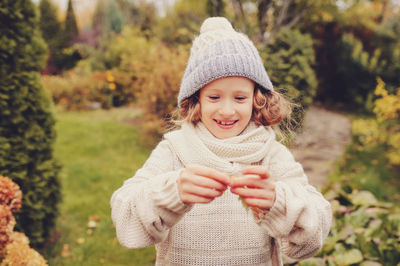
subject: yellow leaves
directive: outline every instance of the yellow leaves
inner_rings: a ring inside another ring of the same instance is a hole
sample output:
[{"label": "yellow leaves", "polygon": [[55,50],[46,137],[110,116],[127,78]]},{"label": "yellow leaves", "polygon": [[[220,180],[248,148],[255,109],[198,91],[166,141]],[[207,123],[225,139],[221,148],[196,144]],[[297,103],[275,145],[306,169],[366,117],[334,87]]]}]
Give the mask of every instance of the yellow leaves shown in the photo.
[{"label": "yellow leaves", "polygon": [[365,150],[380,145],[384,145],[386,148],[384,155],[392,165],[400,165],[400,123],[399,119],[400,111],[400,87],[395,94],[390,94],[385,88],[385,84],[382,79],[378,78],[376,88],[374,92],[379,98],[375,100],[373,110],[376,116],[376,119],[358,119],[352,122],[352,133],[356,140],[356,148],[360,150]]},{"label": "yellow leaves", "polygon": [[392,119],[398,119],[400,110],[400,88],[398,89],[396,94],[389,94],[387,90],[385,90],[385,84],[379,77],[377,80],[378,84],[375,90],[375,95],[382,96],[376,100],[374,104],[375,105],[373,110],[377,117],[379,121],[386,121]]},{"label": "yellow leaves", "polygon": [[115,79],[111,71],[109,70],[107,70],[106,73],[106,79],[109,83],[113,83],[115,80]]},{"label": "yellow leaves", "polygon": [[81,237],[77,239],[76,238],[76,243],[81,244],[85,243],[85,238]]},{"label": "yellow leaves", "polygon": [[110,90],[115,90],[116,88],[116,84],[114,83],[109,83],[108,85]]},{"label": "yellow leaves", "polygon": [[106,72],[106,79],[108,83],[108,88],[111,90],[115,90],[116,88],[115,79],[113,75],[112,71],[108,70]]},{"label": "yellow leaves", "polygon": [[356,145],[359,150],[363,150],[366,147],[375,146],[379,144],[380,142],[380,132],[378,124],[376,120],[359,119],[352,122],[352,132],[353,136],[357,136],[358,137],[358,141],[360,145]]}]

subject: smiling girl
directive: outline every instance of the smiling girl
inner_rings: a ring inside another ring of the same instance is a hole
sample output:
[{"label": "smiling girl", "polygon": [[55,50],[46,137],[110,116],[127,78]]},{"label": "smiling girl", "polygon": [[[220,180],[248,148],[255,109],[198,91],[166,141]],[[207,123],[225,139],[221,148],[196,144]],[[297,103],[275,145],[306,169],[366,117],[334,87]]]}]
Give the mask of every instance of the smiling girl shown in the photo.
[{"label": "smiling girl", "polygon": [[[287,148],[275,140],[273,125],[277,125],[290,113],[290,103],[274,90],[256,48],[246,36],[235,31],[225,18],[208,18],[201,27],[200,35],[194,40],[189,61],[182,80],[178,98],[178,108],[181,116],[179,129],[169,132],[153,151],[146,163],[114,193],[111,199],[112,217],[120,243],[127,248],[139,248],[155,245],[157,252],[156,265],[282,265],[281,254],[297,259],[310,257],[319,250],[329,231],[332,217],[330,205],[316,189],[310,185],[301,165],[296,162]],[[248,212],[237,199],[238,195],[251,208]],[[230,176],[242,176],[233,180]]]}]

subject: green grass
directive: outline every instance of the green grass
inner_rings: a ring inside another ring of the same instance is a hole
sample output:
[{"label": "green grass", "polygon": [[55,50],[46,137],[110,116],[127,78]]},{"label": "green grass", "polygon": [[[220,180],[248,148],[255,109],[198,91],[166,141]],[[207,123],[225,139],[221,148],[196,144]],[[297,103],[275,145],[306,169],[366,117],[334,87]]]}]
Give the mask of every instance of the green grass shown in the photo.
[{"label": "green grass", "polygon": [[[132,109],[124,109],[102,110],[87,112],[56,112],[56,119],[57,141],[55,147],[55,156],[63,165],[60,177],[62,185],[62,201],[56,230],[53,234],[53,243],[50,242],[44,251],[44,255],[51,265],[152,265],[155,255],[154,248],[127,250],[120,246],[115,236],[115,229],[111,220],[111,212],[109,201],[112,193],[144,163],[151,150],[141,145],[138,136],[138,128],[122,121],[135,119],[137,112]],[[100,219],[92,233],[88,228],[89,217],[96,214]]]}]

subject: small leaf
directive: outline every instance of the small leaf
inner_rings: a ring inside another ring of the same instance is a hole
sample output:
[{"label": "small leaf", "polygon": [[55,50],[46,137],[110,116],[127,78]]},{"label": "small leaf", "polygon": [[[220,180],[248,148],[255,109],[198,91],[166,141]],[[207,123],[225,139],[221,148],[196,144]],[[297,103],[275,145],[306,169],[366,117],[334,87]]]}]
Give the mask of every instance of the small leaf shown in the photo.
[{"label": "small leaf", "polygon": [[367,191],[362,191],[355,193],[351,194],[351,200],[354,205],[369,206],[374,206],[378,205],[378,202],[374,195],[371,192]]},{"label": "small leaf", "polygon": [[311,258],[304,260],[300,261],[297,265],[302,266],[325,266],[325,260],[321,258]]},{"label": "small leaf", "polygon": [[362,262],[363,261],[363,257],[361,251],[357,249],[352,249],[348,251],[346,251],[343,253],[338,253],[334,255],[336,262],[339,265],[349,265]]},{"label": "small leaf", "polygon": [[360,266],[382,266],[382,264],[374,261],[365,261],[361,263]]}]

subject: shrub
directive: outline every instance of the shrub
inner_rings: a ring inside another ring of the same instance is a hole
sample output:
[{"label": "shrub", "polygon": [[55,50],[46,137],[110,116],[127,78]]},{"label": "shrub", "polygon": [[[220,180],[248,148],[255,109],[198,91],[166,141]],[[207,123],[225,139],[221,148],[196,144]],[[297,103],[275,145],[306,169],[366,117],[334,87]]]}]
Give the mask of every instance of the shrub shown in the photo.
[{"label": "shrub", "polygon": [[124,73],[126,79],[132,82],[121,89],[131,91],[136,97],[138,103],[143,110],[142,124],[143,134],[143,139],[147,144],[152,145],[159,141],[165,129],[169,125],[167,121],[177,104],[177,99],[181,78],[185,69],[188,56],[188,46],[168,47],[159,40],[155,38],[150,40],[145,39],[138,30],[133,28],[124,28],[121,36],[113,46],[112,51],[121,51],[121,59],[118,68],[119,73]]},{"label": "shrub", "polygon": [[387,203],[377,200],[371,192],[363,190],[360,191],[353,188],[348,184],[341,186],[337,184],[325,192],[325,196],[331,203],[333,211],[334,223],[331,229],[330,233],[317,257],[299,262],[298,265],[302,266],[337,265],[396,265],[400,259],[400,210],[391,203]]},{"label": "shrub", "polygon": [[397,146],[393,146],[392,138],[396,140],[395,145],[399,145],[396,136],[399,132],[400,93],[394,95],[388,93],[382,80],[378,79],[378,83],[374,93],[379,97],[374,103],[374,111],[377,117],[376,119],[358,119],[353,122],[352,141],[343,157],[338,161],[338,167],[331,177],[337,177],[336,183],[329,185],[325,190],[324,195],[331,203],[334,216],[334,223],[330,233],[320,253],[314,258],[300,262],[299,265],[397,265],[400,260],[400,211],[398,204],[400,199],[397,192],[400,185],[398,178],[398,162],[399,150]]},{"label": "shrub", "polygon": [[54,225],[57,212],[57,204],[60,198],[60,187],[58,179],[59,165],[53,158],[52,145],[55,139],[54,120],[52,115],[50,102],[40,84],[38,71],[45,66],[46,48],[38,29],[38,13],[35,5],[30,0],[5,0],[0,2],[0,21],[8,22],[0,24],[1,35],[0,40],[0,167],[0,174],[12,177],[15,182],[21,187],[24,197],[22,208],[16,215],[17,227],[29,236],[34,246],[42,245]]},{"label": "shrub", "polygon": [[[292,30],[286,29],[278,33],[274,42],[264,47],[260,48],[261,55],[271,80],[275,88],[285,91],[288,96],[296,103],[300,104],[302,108],[306,109],[312,104],[317,88],[317,81],[315,73],[312,67],[315,62],[315,58],[312,39],[309,34],[303,34],[298,30]],[[294,117],[298,122],[302,120],[303,114],[298,109]]]},{"label": "shrub", "polygon": [[0,263],[1,266],[12,265],[34,265],[36,266],[47,265],[46,260],[36,251],[29,247],[29,240],[23,233],[15,232],[13,231],[15,224],[15,220],[12,214],[21,208],[21,200],[22,196],[18,185],[13,182],[8,178],[0,176]]},{"label": "shrub", "polygon": [[400,94],[400,87],[395,94],[390,94],[385,88],[385,83],[378,77],[374,96],[379,97],[374,101],[373,110],[376,119],[358,119],[353,122],[352,132],[353,134],[353,141],[357,149],[367,151],[380,147],[384,151],[383,156],[386,158],[389,165],[399,167],[400,165]]},{"label": "shrub", "polygon": [[143,72],[141,89],[138,97],[140,105],[143,109],[142,127],[144,131],[143,137],[146,144],[153,145],[159,141],[162,135],[171,125],[169,122],[171,115],[176,108],[177,104],[177,97],[182,76],[185,69],[188,56],[188,52],[186,48],[182,47],[173,49],[160,44],[155,44],[146,54],[150,63],[154,67],[151,71]]}]

